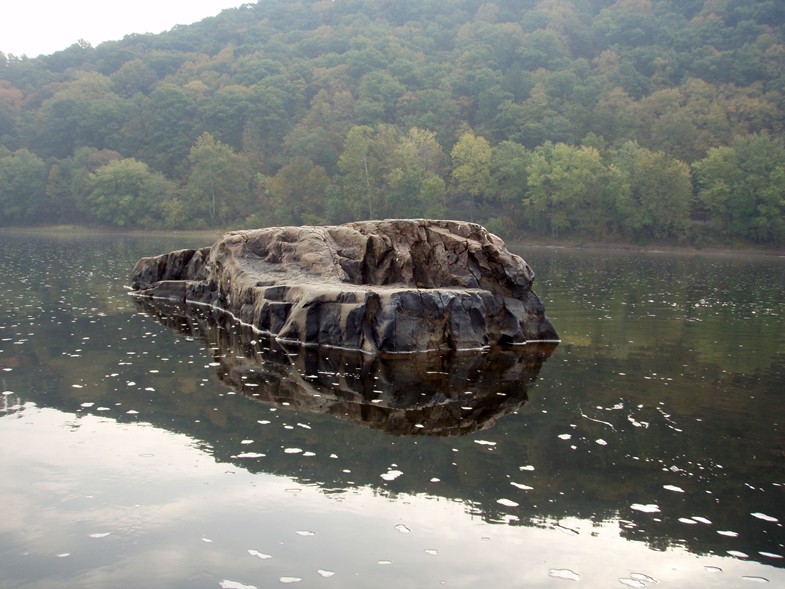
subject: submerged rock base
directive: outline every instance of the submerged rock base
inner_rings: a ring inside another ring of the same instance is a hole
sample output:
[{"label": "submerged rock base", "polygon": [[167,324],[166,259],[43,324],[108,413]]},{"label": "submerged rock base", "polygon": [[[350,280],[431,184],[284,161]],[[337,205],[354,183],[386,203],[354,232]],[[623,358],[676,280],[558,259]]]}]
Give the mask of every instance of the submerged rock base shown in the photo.
[{"label": "submerged rock base", "polygon": [[207,304],[230,313],[238,320],[281,340],[359,350],[367,353],[473,349],[496,345],[558,340],[557,333],[545,315],[543,305],[531,289],[534,273],[522,258],[509,252],[500,239],[477,224],[454,221],[412,220],[389,220],[352,223],[338,226],[282,227],[229,232],[209,248],[179,251],[138,260],[130,280],[136,295]]}]

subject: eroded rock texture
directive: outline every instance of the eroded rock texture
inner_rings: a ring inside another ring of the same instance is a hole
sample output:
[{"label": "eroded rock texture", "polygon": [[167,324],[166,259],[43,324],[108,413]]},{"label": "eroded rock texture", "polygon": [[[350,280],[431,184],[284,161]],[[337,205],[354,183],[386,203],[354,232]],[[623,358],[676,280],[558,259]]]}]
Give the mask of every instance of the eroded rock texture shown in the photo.
[{"label": "eroded rock texture", "polygon": [[132,288],[140,295],[208,304],[233,314],[239,320],[283,340],[361,350],[368,353],[461,349],[559,339],[531,287],[534,273],[524,260],[508,251],[501,240],[477,224],[454,221],[411,220],[362,221],[338,226],[279,227],[227,233],[211,247],[179,251],[139,260],[131,275]]}]

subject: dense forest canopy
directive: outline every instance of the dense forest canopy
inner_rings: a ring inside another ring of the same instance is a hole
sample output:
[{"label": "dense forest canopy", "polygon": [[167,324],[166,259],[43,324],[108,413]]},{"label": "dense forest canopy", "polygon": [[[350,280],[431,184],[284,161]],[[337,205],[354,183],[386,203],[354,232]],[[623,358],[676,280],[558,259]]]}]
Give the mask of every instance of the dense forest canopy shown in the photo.
[{"label": "dense forest canopy", "polygon": [[0,225],[71,223],[180,228],[337,222],[372,217],[450,216],[476,220],[503,234],[606,239],[785,243],[785,3],[778,0],[260,0],[160,35],[135,35],[94,47],[84,42],[36,59],[0,54]]}]

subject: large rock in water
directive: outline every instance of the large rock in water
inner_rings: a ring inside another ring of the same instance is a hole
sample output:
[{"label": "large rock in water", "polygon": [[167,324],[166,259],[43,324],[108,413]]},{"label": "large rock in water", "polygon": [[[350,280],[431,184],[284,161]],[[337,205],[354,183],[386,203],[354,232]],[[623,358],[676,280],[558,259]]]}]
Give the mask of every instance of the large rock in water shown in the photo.
[{"label": "large rock in water", "polygon": [[482,348],[486,346],[557,340],[558,336],[544,312],[543,305],[531,289],[534,273],[524,260],[508,251],[501,240],[477,224],[455,221],[411,220],[364,221],[337,226],[281,227],[229,232],[211,246],[194,250],[182,250],[137,261],[131,279],[135,294],[209,304],[280,340],[361,350],[370,353]]}]

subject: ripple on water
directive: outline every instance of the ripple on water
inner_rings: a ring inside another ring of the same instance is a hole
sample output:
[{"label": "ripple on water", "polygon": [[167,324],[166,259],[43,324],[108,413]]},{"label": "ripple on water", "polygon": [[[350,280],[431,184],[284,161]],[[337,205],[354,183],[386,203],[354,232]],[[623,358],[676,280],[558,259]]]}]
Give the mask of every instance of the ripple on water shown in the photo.
[{"label": "ripple on water", "polygon": [[705,566],[704,569],[707,572],[711,574],[719,574],[723,572],[721,568],[720,567],[712,566]]},{"label": "ripple on water", "polygon": [[660,508],[655,504],[641,504],[635,503],[631,505],[631,509],[642,512],[647,513],[660,513]]},{"label": "ripple on water", "polygon": [[735,550],[728,550],[727,553],[731,556],[744,559],[749,558],[749,555],[741,551]]},{"label": "ripple on water", "polygon": [[569,569],[549,569],[549,575],[550,577],[576,581],[580,581],[580,575]]},{"label": "ripple on water", "polygon": [[781,559],[784,558],[783,555],[768,552],[762,551],[759,552],[760,555],[765,557],[777,559]]},{"label": "ripple on water", "polygon": [[223,589],[257,589],[256,586],[251,585],[247,585],[236,581],[230,580],[222,580],[219,586]]},{"label": "ripple on water", "polygon": [[655,584],[659,582],[652,577],[648,575],[641,573],[631,573],[630,578],[644,583],[645,584]]},{"label": "ripple on water", "polygon": [[509,483],[515,487],[524,491],[533,490],[533,487],[524,484],[513,482]]},{"label": "ripple on water", "polygon": [[516,502],[505,498],[497,499],[497,503],[507,507],[517,507],[520,505]]},{"label": "ripple on water", "polygon": [[248,552],[249,555],[264,560],[272,558],[272,556],[268,554],[252,549],[249,549]]}]

